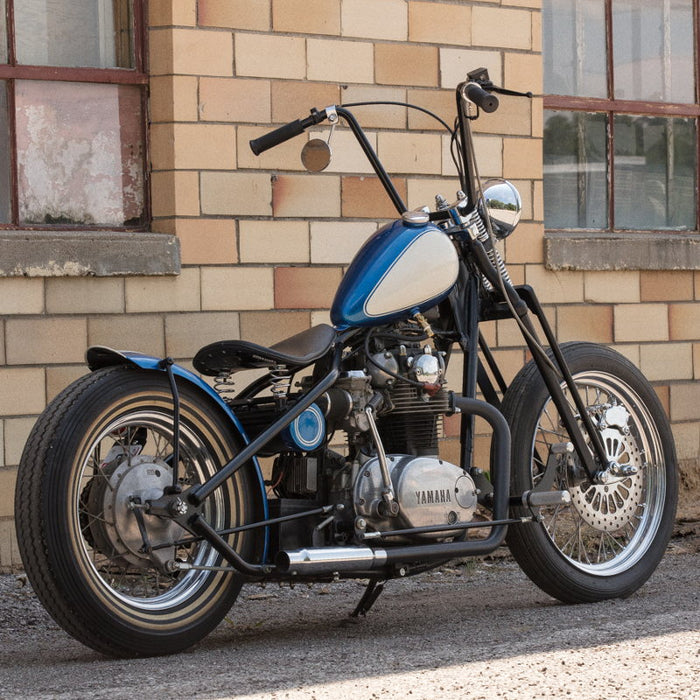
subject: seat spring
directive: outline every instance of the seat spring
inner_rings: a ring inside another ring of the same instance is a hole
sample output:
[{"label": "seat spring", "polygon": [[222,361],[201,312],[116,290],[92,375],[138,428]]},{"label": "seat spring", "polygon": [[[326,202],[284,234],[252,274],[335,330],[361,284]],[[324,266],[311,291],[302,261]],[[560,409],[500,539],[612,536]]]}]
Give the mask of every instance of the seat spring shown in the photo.
[{"label": "seat spring", "polygon": [[224,397],[232,398],[235,393],[235,382],[232,372],[222,371],[216,377],[214,381],[214,390]]},{"label": "seat spring", "polygon": [[273,367],[270,372],[271,391],[276,400],[283,401],[286,397],[291,384],[291,374],[286,365],[278,364]]}]

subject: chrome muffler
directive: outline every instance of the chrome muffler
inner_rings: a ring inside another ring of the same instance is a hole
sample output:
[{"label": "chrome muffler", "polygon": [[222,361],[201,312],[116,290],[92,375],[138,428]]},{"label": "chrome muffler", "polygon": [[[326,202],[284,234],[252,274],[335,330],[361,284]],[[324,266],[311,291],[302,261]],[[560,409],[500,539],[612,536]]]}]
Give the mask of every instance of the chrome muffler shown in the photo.
[{"label": "chrome muffler", "polygon": [[386,563],[388,553],[383,549],[371,549],[367,547],[320,547],[278,552],[275,563],[277,568],[280,572],[287,574],[305,575],[309,574],[318,575],[367,570],[380,567]]}]

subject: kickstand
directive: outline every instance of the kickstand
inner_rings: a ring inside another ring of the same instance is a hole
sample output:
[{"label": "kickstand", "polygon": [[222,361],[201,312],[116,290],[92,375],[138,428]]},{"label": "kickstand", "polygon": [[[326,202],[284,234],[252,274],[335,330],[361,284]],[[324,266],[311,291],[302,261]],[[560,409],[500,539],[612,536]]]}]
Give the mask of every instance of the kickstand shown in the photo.
[{"label": "kickstand", "polygon": [[385,581],[379,582],[372,578],[369,582],[359,602],[354,610],[350,615],[351,618],[358,618],[361,614],[364,618],[384,589]]}]

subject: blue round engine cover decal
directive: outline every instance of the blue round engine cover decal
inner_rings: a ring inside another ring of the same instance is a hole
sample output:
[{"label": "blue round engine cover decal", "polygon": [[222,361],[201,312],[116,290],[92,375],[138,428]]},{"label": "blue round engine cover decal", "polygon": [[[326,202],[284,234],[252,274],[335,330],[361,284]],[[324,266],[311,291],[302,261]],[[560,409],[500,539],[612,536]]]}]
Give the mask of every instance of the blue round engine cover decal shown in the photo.
[{"label": "blue round engine cover decal", "polygon": [[315,404],[311,404],[286,428],[282,432],[282,437],[287,446],[293,449],[304,451],[310,451],[319,447],[324,442],[326,428],[324,415],[319,407]]}]

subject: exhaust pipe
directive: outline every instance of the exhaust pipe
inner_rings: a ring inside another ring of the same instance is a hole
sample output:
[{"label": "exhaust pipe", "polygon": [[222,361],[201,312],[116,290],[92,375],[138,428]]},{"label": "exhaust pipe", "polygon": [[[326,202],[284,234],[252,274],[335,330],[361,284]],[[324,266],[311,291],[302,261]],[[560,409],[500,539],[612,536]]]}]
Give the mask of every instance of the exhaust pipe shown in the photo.
[{"label": "exhaust pipe", "polygon": [[367,547],[321,547],[278,552],[275,563],[277,568],[282,573],[302,575],[310,574],[317,575],[356,571],[364,571],[368,569],[380,567],[386,563],[387,557],[386,551],[382,549],[373,550]]}]

